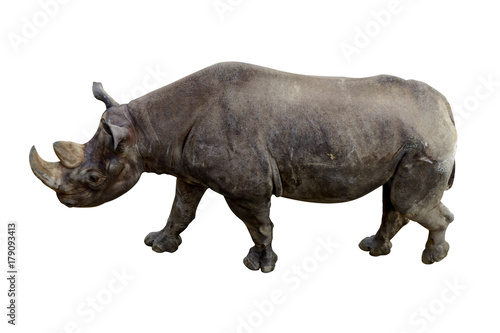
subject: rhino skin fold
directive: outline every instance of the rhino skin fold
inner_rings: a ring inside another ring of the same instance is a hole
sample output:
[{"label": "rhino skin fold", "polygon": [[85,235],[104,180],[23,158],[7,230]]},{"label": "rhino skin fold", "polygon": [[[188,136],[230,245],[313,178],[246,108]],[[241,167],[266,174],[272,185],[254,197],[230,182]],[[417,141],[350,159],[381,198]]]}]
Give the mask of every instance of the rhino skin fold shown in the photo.
[{"label": "rhino skin fold", "polygon": [[229,62],[210,66],[126,104],[119,104],[105,92],[100,83],[93,83],[93,95],[107,105],[96,133],[91,140],[83,145],[65,141],[57,141],[53,146],[61,162],[45,162],[32,147],[29,160],[34,174],[46,185],[55,191],[59,200],[68,207],[92,207],[114,199],[128,191],[139,179],[142,172],[173,175],[177,178],[175,199],[165,228],[146,236],[145,243],[157,252],[175,252],[181,243],[180,234],[194,218],[197,206],[208,188],[224,196],[230,209],[246,224],[254,244],[243,263],[250,269],[271,272],[278,258],[271,246],[273,225],[269,217],[271,195],[309,202],[336,203],[353,200],[383,186],[383,212],[381,225],[376,234],[361,241],[359,247],[374,256],[389,254],[391,247],[391,238],[411,219],[430,231],[421,260],[427,264],[442,260],[447,254],[449,246],[445,239],[445,232],[454,215],[441,203],[442,194],[453,184],[457,135],[450,106],[443,95],[424,83],[386,75],[363,78],[323,77],[292,74],[248,64]]}]

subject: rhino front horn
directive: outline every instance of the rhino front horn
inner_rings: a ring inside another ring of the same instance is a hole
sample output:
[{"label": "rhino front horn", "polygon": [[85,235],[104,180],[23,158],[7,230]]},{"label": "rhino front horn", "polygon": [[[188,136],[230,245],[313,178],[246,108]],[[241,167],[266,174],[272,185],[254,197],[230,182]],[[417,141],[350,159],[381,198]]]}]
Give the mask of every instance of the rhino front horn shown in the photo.
[{"label": "rhino front horn", "polygon": [[94,82],[92,87],[92,91],[95,98],[104,102],[107,108],[111,108],[110,107],[119,105],[103,88],[102,84],[99,82]]},{"label": "rhino front horn", "polygon": [[30,151],[29,160],[31,168],[36,177],[40,179],[45,185],[49,187],[55,191],[59,190],[61,185],[62,171],[62,164],[58,162],[48,162],[42,159],[38,154],[36,150],[35,146],[33,146]]},{"label": "rhino front horn", "polygon": [[53,144],[54,151],[64,167],[69,168],[74,168],[78,166],[83,162],[85,145],[67,141],[58,141]]}]

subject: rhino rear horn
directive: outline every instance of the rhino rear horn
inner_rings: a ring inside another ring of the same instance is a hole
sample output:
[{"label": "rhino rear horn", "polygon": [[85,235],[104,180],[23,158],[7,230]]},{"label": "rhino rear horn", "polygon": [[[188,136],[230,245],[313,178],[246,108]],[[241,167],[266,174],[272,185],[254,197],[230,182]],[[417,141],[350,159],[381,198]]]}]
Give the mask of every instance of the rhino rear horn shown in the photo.
[{"label": "rhino rear horn", "polygon": [[85,145],[67,141],[58,141],[53,144],[54,151],[64,167],[69,168],[75,168],[83,162]]},{"label": "rhino rear horn", "polygon": [[107,108],[111,108],[110,107],[119,105],[103,88],[102,84],[99,82],[94,82],[92,87],[92,91],[95,98],[104,102]]}]

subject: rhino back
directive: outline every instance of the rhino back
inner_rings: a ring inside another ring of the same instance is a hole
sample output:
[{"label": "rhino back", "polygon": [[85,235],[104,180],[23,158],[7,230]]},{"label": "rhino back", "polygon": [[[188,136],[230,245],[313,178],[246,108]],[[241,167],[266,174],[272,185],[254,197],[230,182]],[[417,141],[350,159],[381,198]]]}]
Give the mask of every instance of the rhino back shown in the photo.
[{"label": "rhino back", "polygon": [[181,156],[184,176],[194,182],[200,182],[227,196],[247,196],[264,197],[273,194],[301,200],[323,202],[340,202],[360,197],[385,183],[390,177],[409,142],[425,143],[433,147],[439,145],[450,146],[438,140],[452,140],[452,134],[439,134],[450,130],[450,121],[440,95],[425,84],[385,75],[359,79],[297,75],[242,63],[222,63],[208,68],[186,78],[177,96],[186,96],[186,90],[199,91],[199,96],[191,98],[188,106],[185,98],[177,118],[188,124],[189,131],[183,137]]}]

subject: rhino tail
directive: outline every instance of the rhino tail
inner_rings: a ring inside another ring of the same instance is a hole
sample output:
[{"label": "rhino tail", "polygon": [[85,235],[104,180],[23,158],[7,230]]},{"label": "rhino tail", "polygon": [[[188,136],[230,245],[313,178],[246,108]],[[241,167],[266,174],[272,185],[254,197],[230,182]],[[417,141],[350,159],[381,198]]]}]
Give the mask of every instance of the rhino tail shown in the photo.
[{"label": "rhino tail", "polygon": [[455,168],[456,162],[454,162],[454,163],[451,174],[448,180],[448,185],[447,190],[451,188],[453,184],[455,176]]}]

